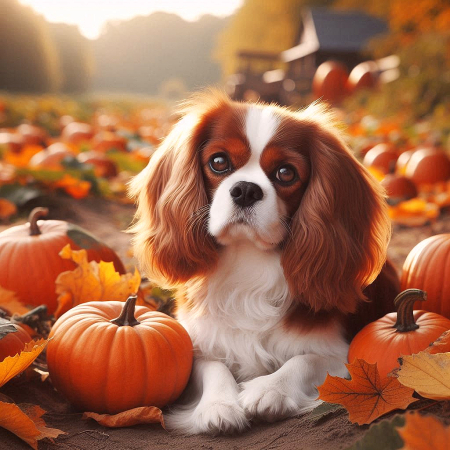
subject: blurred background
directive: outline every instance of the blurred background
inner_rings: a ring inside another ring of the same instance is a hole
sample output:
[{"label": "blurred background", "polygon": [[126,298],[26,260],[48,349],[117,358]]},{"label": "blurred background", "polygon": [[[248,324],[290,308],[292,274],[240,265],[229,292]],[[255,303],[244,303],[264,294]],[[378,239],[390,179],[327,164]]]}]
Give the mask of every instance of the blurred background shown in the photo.
[{"label": "blurred background", "polygon": [[126,193],[126,183],[147,164],[156,146],[175,123],[174,105],[194,91],[210,86],[220,87],[236,100],[276,102],[290,108],[300,108],[317,99],[330,103],[345,127],[348,140],[355,154],[388,189],[391,219],[400,226],[423,227],[442,219],[450,203],[450,40],[450,0],[380,0],[371,3],[354,0],[230,0],[226,2],[168,0],[163,1],[123,0],[110,1],[0,0],[0,219],[3,229],[15,221],[23,221],[33,206],[51,205],[50,217],[64,217],[94,228],[108,240],[108,225],[96,226],[109,213],[114,231],[127,227],[134,208]]}]

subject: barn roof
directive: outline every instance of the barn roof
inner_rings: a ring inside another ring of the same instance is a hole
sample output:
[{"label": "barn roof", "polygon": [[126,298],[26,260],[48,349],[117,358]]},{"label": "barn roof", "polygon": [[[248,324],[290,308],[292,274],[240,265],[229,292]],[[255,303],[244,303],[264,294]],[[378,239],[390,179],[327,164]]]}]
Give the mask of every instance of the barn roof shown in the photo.
[{"label": "barn roof", "polygon": [[362,12],[356,11],[337,11],[324,8],[311,8],[303,13],[303,31],[300,37],[300,41],[298,45],[283,52],[282,57],[284,61],[291,61],[302,57],[318,50],[342,52],[359,52],[364,49],[370,39],[377,35],[388,32],[388,25],[382,20]]}]

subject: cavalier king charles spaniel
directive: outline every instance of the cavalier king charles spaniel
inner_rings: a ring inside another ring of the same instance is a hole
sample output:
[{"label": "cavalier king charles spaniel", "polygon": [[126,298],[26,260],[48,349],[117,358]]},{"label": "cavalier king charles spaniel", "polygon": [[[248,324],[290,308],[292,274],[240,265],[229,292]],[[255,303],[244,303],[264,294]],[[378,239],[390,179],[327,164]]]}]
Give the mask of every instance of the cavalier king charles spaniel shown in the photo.
[{"label": "cavalier king charles spaniel", "polygon": [[176,289],[178,319],[190,335],[194,348],[194,364],[189,385],[182,402],[164,416],[169,429],[188,434],[242,431],[253,420],[272,421],[309,411],[318,404],[316,387],[324,382],[327,373],[345,378],[349,339],[365,324],[393,310],[393,300],[399,288],[395,271],[385,258],[391,231],[383,189],[355,158],[344,142],[330,112],[318,102],[297,113],[274,105],[233,102],[217,91],[196,95],[181,111],[181,118],[157,150],[146,168],[131,183],[131,193],[139,203],[133,228],[135,254],[149,278],[163,287]]}]

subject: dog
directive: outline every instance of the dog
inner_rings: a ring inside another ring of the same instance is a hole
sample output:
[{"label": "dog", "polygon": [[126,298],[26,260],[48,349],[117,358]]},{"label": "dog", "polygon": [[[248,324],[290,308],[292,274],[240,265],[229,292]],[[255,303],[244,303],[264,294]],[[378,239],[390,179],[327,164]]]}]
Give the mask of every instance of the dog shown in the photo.
[{"label": "dog", "polygon": [[212,91],[195,95],[180,111],[180,119],[155,153],[146,168],[131,181],[130,191],[138,205],[132,232],[135,254],[149,278],[164,288],[176,289],[178,319],[190,335],[194,348],[194,364],[184,403],[173,408],[165,417],[167,428],[185,434],[240,432],[253,421],[273,421],[307,412],[319,404],[316,387],[323,383],[327,373],[345,378],[349,340],[363,325],[393,310],[393,300],[399,289],[395,269],[385,259],[391,232],[384,191],[349,150],[331,112],[319,102],[297,112],[274,105],[234,102],[220,92]]}]

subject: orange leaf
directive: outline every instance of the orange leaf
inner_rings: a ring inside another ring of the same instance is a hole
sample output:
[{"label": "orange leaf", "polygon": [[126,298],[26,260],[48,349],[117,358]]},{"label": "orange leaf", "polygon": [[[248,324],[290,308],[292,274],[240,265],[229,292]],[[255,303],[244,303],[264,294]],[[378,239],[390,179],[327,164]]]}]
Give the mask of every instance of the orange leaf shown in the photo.
[{"label": "orange leaf", "polygon": [[0,401],[0,426],[10,431],[27,443],[33,448],[37,450],[37,441],[44,438],[56,438],[59,434],[66,434],[60,430],[52,428],[47,428],[45,423],[41,416],[46,412],[38,406],[26,404],[17,405],[13,403],[7,403]]},{"label": "orange leaf", "polygon": [[368,363],[361,359],[357,359],[351,364],[347,364],[346,366],[352,378],[351,380],[344,379],[339,377],[327,375],[325,382],[318,387],[320,399],[331,403],[337,403],[343,405],[349,413],[349,420],[360,425],[370,423],[379,417],[395,409],[405,409],[408,405],[418,400],[412,397],[413,389],[406,388],[399,383],[397,379],[385,377],[381,378],[378,372],[377,365]]},{"label": "orange leaf", "polygon": [[42,151],[43,147],[35,145],[28,145],[23,147],[21,151],[17,153],[11,151],[5,152],[4,157],[4,161],[16,167],[23,167],[21,168],[27,167],[30,160],[36,153]]},{"label": "orange leaf", "polygon": [[129,273],[122,275],[115,271],[114,263],[101,261],[98,263],[94,261],[88,262],[86,250],[73,251],[68,243],[60,252],[60,256],[64,259],[69,259],[76,263],[78,266],[75,270],[63,272],[56,278],[56,291],[59,295],[58,299],[59,305],[57,310],[54,316],[58,317],[72,307],[82,303],[93,301],[125,301],[129,295],[136,293],[138,291],[141,279],[138,271],[136,269],[134,274]]},{"label": "orange leaf", "polygon": [[0,363],[0,387],[2,386],[12,378],[23,371],[28,368],[44,349],[48,343],[48,339],[41,339],[36,341],[32,341],[26,344],[22,352],[13,356],[7,357],[2,361]]},{"label": "orange leaf", "polygon": [[87,181],[78,179],[66,173],[62,178],[54,183],[54,188],[62,188],[65,192],[71,196],[76,199],[80,199],[86,197],[89,193],[91,187],[91,183]]},{"label": "orange leaf", "polygon": [[0,308],[4,309],[11,317],[15,313],[22,315],[29,311],[17,298],[15,293],[0,286]]},{"label": "orange leaf", "polygon": [[8,220],[9,218],[17,213],[17,209],[16,205],[12,203],[8,200],[3,198],[0,198],[0,220]]},{"label": "orange leaf", "polygon": [[103,414],[99,414],[91,412],[85,412],[82,417],[84,419],[88,419],[90,418],[96,421],[103,426],[114,428],[127,427],[139,424],[160,423],[165,428],[162,412],[159,408],[151,406],[146,407],[138,407],[113,415]]},{"label": "orange leaf", "polygon": [[403,450],[446,450],[449,448],[450,436],[450,427],[446,427],[438,420],[432,416],[422,416],[414,411],[406,415],[406,422],[404,426],[397,428],[397,430],[404,442]]},{"label": "orange leaf", "polygon": [[425,353],[434,354],[449,352],[450,350],[450,330],[446,331],[435,341],[426,349],[424,351]]}]

